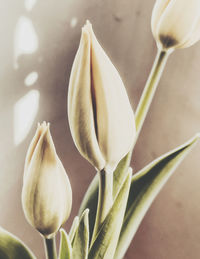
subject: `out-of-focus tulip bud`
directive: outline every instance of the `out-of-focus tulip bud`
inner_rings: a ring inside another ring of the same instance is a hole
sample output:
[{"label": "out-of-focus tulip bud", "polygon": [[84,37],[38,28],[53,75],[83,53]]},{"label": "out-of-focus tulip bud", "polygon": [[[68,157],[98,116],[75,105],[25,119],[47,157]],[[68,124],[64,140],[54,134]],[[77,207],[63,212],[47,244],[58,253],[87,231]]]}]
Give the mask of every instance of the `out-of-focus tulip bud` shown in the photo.
[{"label": "out-of-focus tulip bud", "polygon": [[190,46],[197,42],[200,38],[200,0],[157,0],[153,9],[151,25],[152,25],[152,31],[157,43],[159,48],[164,49],[168,49],[185,48]]},{"label": "out-of-focus tulip bud", "polygon": [[25,215],[29,223],[34,227],[43,235],[48,238],[55,234],[61,226],[68,218],[71,211],[72,199],[72,195],[71,186],[65,170],[61,162],[56,153],[55,147],[49,129],[49,125],[44,122],[38,126],[36,133],[29,147],[26,158],[22,194],[22,204]]},{"label": "out-of-focus tulip bud", "polygon": [[73,65],[69,84],[68,103],[68,111],[69,123],[73,139],[78,150],[93,166],[99,170],[113,171],[119,162],[130,150],[133,144],[135,133],[135,126],[134,115],[124,86],[119,74],[114,66],[98,42],[93,32],[91,24],[87,21],[86,25],[82,29],[82,34],[79,47]]}]

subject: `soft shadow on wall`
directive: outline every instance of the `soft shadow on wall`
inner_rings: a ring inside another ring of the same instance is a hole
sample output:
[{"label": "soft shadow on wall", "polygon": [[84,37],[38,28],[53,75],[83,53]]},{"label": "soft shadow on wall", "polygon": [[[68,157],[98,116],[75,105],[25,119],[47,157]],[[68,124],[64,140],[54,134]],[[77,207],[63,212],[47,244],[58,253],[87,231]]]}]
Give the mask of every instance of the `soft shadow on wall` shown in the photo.
[{"label": "soft shadow on wall", "polygon": [[[76,214],[84,193],[94,174],[94,170],[85,160],[81,158],[72,141],[67,120],[67,86],[72,64],[79,42],[81,28],[87,18],[93,23],[95,33],[109,55],[117,67],[124,81],[134,109],[138,101],[144,85],[156,51],[150,28],[150,18],[154,0],[148,1],[125,1],[103,0],[99,1],[63,0],[57,1],[27,0],[11,1],[13,0],[1,1],[0,13],[2,21],[0,25],[1,38],[0,103],[1,124],[0,131],[1,144],[0,149],[0,162],[1,166],[0,181],[0,224],[26,242],[40,259],[44,257],[42,239],[38,238],[38,233],[29,226],[24,217],[21,206],[21,192],[24,160],[27,148],[34,134],[37,123],[45,120],[51,122],[51,130],[58,153],[68,173],[73,188],[73,209],[71,217],[66,226],[68,230],[73,218]],[[155,98],[134,154],[133,165],[136,171],[148,162],[191,137],[194,133],[200,129],[200,109],[199,104],[200,88],[198,82],[200,53],[196,47],[175,53],[170,59]],[[161,193],[145,218],[126,257],[127,258],[150,259],[171,257],[176,259],[197,258],[199,248],[196,240],[200,240],[200,230],[196,227],[200,210],[199,201],[199,186],[200,178],[197,174],[198,162],[197,153],[188,159]],[[191,170],[193,165],[192,175],[195,179],[192,186],[187,172]],[[189,252],[193,246],[193,257]],[[189,216],[193,215],[193,224]],[[173,232],[174,239],[170,236]],[[169,252],[169,247],[174,247]]]}]

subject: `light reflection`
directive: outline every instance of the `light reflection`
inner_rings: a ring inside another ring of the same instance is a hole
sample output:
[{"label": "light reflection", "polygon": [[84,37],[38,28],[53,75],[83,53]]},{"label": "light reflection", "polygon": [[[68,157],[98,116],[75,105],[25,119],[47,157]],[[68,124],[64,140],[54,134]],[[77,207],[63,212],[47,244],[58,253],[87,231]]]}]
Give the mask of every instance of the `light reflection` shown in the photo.
[{"label": "light reflection", "polygon": [[17,60],[20,55],[25,54],[31,54],[35,52],[37,50],[38,46],[38,38],[35,32],[35,30],[31,21],[31,20],[24,16],[21,16],[18,21],[16,27],[14,41],[14,67],[18,69],[18,65]]},{"label": "light reflection", "polygon": [[24,84],[29,87],[30,86],[32,85],[37,81],[38,77],[38,73],[34,71],[30,73],[26,76],[26,77],[24,81]]},{"label": "light reflection", "polygon": [[77,27],[76,26],[78,22],[78,19],[75,17],[73,17],[70,22],[70,24],[71,28]]},{"label": "light reflection", "polygon": [[25,0],[24,5],[25,3],[25,7],[27,11],[31,11],[34,6],[35,5],[37,1],[35,0]]},{"label": "light reflection", "polygon": [[17,102],[14,107],[14,145],[18,145],[25,139],[29,132],[31,128],[38,111],[39,105],[39,92],[36,90],[30,90],[29,93],[24,96],[19,100]]}]

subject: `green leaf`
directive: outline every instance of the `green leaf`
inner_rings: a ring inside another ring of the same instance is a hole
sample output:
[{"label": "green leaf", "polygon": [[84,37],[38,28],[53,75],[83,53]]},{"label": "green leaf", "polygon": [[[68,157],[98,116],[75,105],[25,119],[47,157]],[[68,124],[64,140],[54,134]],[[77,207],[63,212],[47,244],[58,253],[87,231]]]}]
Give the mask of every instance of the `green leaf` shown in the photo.
[{"label": "green leaf", "polygon": [[89,211],[87,208],[83,213],[81,218],[77,229],[75,234],[73,243],[72,252],[72,258],[75,259],[87,259],[88,257],[89,239],[89,230],[88,215]]},{"label": "green leaf", "polygon": [[195,137],[183,145],[158,158],[144,168],[132,177],[132,180],[127,207],[121,232],[114,259],[121,259],[124,255],[134,236],[145,214],[155,198],[161,189],[180,163],[191,150],[195,143],[199,140],[199,136],[195,136]]},{"label": "green leaf", "polygon": [[65,231],[64,229],[60,229],[61,238],[60,245],[59,259],[69,259],[73,258],[71,257],[72,253],[72,247],[70,242],[69,237]]},{"label": "green leaf", "polygon": [[74,237],[79,224],[79,218],[80,217],[76,216],[73,221],[69,234],[69,238],[72,245],[74,238]]},{"label": "green leaf", "polygon": [[97,207],[98,201],[98,193],[99,179],[98,174],[96,174],[89,186],[85,194],[80,207],[79,212],[79,216],[86,210],[84,209],[89,209],[90,213],[89,214],[89,222],[90,238],[92,237],[96,216]]},{"label": "green leaf", "polygon": [[113,205],[105,219],[101,227],[96,239],[92,245],[90,250],[89,253],[88,259],[113,259],[121,228],[126,207],[130,185],[131,183],[131,174],[130,169],[128,175],[123,184],[113,204]]},{"label": "green leaf", "polygon": [[25,244],[16,237],[7,231],[0,227],[0,259],[36,259],[36,258]]},{"label": "green leaf", "polygon": [[[98,200],[98,193],[99,179],[98,174],[96,174],[89,186],[87,192],[86,192],[80,207],[79,211],[79,215],[82,215],[83,211],[87,208],[88,208],[90,212],[89,215],[89,221],[90,237],[92,237],[92,235],[94,227],[96,215]],[[123,182],[127,175],[130,162],[131,155],[131,151],[122,159],[114,172],[113,179],[113,197],[115,198]]]},{"label": "green leaf", "polygon": [[128,170],[130,163],[132,152],[129,152],[120,162],[117,167],[115,171],[114,170],[113,181],[113,197],[115,198],[118,193],[120,189],[122,184],[126,178],[128,174],[129,170]]}]

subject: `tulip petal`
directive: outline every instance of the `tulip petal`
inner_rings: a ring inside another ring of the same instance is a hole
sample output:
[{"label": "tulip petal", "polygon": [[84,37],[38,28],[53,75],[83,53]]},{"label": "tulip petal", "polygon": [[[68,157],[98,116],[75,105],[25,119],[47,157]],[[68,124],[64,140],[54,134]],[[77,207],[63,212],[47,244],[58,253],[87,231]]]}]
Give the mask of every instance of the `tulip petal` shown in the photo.
[{"label": "tulip petal", "polygon": [[71,73],[69,86],[68,101],[68,113],[69,123],[73,139],[77,148],[82,155],[84,157],[92,163],[98,170],[102,170],[105,165],[105,161],[101,153],[98,145],[95,127],[94,115],[93,110],[93,104],[91,92],[91,77],[90,73],[91,69],[90,65],[91,61],[90,54],[91,51],[90,46],[91,42],[90,41],[89,33],[83,28],[82,35],[79,48],[74,61]]},{"label": "tulip petal", "polygon": [[189,37],[189,38],[183,45],[182,43],[182,47],[187,48],[185,47],[189,47],[196,43],[196,42],[200,40],[200,16],[199,19],[197,23],[193,32],[192,33],[191,37]]},{"label": "tulip petal", "polygon": [[[24,181],[22,193],[22,202],[25,215],[30,224],[36,228],[41,233],[46,236],[56,232],[68,217],[71,210],[72,196],[71,188],[68,177],[62,164],[57,155],[49,129],[49,125],[44,124],[41,127],[41,134],[33,153]],[[37,137],[38,132],[36,132]]]},{"label": "tulip petal", "polygon": [[26,174],[29,165],[32,158],[32,156],[36,146],[43,131],[43,123],[41,126],[38,122],[38,126],[34,137],[31,142],[29,147],[27,153],[25,160],[24,175],[25,178],[25,172]]},{"label": "tulip petal", "polygon": [[154,36],[155,38],[156,36],[156,28],[159,20],[162,14],[167,6],[171,0],[157,0],[154,6],[152,14],[151,23],[152,32]]},{"label": "tulip petal", "polygon": [[186,41],[191,35],[193,31],[200,16],[200,0],[172,0],[167,6],[162,14],[156,29],[156,33],[159,37],[164,47],[168,48],[172,46],[174,47]]},{"label": "tulip petal", "polygon": [[92,81],[92,85],[95,97],[96,109],[97,132],[98,142],[99,146],[104,158],[106,159],[106,164],[107,170],[114,170],[118,163],[128,152],[132,147],[135,134],[134,116],[125,88],[118,72],[100,45],[97,40],[93,32],[91,24],[88,21],[84,28],[90,33],[91,41],[91,60],[92,68],[91,72]]}]

